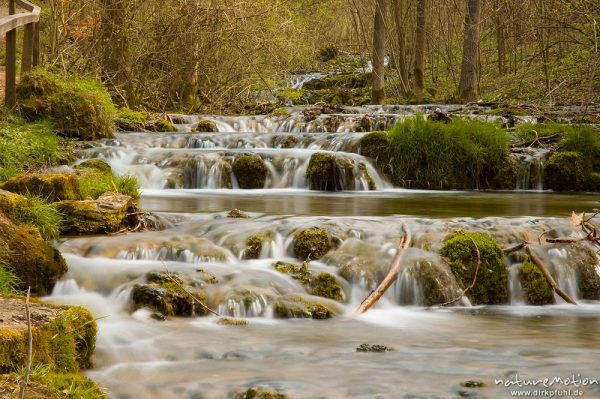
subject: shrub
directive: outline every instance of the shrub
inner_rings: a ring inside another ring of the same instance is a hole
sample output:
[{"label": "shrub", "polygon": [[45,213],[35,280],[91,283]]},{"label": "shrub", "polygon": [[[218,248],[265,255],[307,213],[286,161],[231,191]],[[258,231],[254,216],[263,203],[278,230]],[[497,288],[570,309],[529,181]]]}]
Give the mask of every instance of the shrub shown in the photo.
[{"label": "shrub", "polygon": [[568,191],[572,190],[577,191],[583,189],[586,178],[586,170],[584,162],[580,154],[576,152],[555,152],[546,163],[544,169],[544,187],[557,191]]},{"label": "shrub", "polygon": [[573,126],[565,135],[560,144],[561,150],[576,152],[580,154],[585,165],[585,168],[596,172],[600,172],[600,132],[591,126],[586,126],[581,125],[577,126]]},{"label": "shrub", "polygon": [[398,185],[409,186],[417,188],[450,189],[465,189],[496,188],[509,160],[509,137],[497,124],[475,120],[455,119],[450,123],[433,122],[424,119],[421,114],[398,123],[389,133],[390,145],[388,154],[390,161],[392,180]]}]

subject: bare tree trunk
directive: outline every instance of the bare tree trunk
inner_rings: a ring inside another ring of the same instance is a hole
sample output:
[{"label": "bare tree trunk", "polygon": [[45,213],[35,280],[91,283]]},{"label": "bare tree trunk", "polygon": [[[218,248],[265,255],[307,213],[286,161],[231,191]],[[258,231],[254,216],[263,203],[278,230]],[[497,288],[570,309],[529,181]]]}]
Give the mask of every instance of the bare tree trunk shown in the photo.
[{"label": "bare tree trunk", "polygon": [[414,89],[417,102],[421,102],[423,100],[424,80],[424,66],[425,44],[426,22],[426,0],[418,0],[417,9],[416,34],[415,41],[415,50],[414,73]]},{"label": "bare tree trunk", "polygon": [[386,39],[385,20],[387,0],[377,0],[374,23],[373,46],[373,60],[372,83],[372,104],[382,104],[385,98],[385,70],[385,45]]},{"label": "bare tree trunk", "polygon": [[481,0],[467,0],[468,5],[467,14],[465,21],[465,26],[463,51],[460,83],[459,88],[459,95],[462,100],[468,102],[477,100],[478,94],[478,72],[479,74],[478,61],[480,28]]},{"label": "bare tree trunk", "polygon": [[504,24],[503,15],[506,11],[497,0],[494,4],[494,17],[496,33],[497,49],[497,55],[498,71],[501,76],[506,73],[506,52],[505,33],[505,29]]},{"label": "bare tree trunk", "polygon": [[396,23],[396,30],[398,53],[395,61],[400,77],[403,94],[407,95],[410,91],[409,79],[408,74],[406,58],[406,36],[403,15],[403,11],[405,7],[404,0],[395,0],[393,2],[395,25]]}]

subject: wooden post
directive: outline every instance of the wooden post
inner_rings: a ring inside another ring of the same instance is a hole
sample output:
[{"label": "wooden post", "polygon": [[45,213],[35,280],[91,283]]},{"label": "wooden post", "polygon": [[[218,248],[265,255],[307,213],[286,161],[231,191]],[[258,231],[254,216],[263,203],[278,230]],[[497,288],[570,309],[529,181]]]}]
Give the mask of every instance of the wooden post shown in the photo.
[{"label": "wooden post", "polygon": [[[12,109],[16,104],[16,66],[17,48],[16,44],[17,38],[17,33],[16,28],[6,33],[6,68],[5,72],[6,76],[5,96],[5,103],[8,108]],[[9,14],[11,15],[15,14],[15,0],[9,0]]]},{"label": "wooden post", "polygon": [[34,68],[40,65],[40,24],[41,23],[37,22],[33,24],[34,27],[33,42],[32,65]]},{"label": "wooden post", "polygon": [[29,24],[25,25],[24,30],[23,44],[22,53],[21,74],[30,71],[32,67],[33,56],[34,40],[34,23]]}]

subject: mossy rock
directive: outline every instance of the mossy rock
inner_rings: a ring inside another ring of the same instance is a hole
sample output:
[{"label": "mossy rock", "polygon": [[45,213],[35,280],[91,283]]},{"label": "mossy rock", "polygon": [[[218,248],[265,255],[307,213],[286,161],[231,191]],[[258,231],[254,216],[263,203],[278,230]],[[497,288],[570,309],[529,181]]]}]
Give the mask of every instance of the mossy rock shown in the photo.
[{"label": "mossy rock", "polygon": [[311,190],[328,191],[338,191],[349,190],[353,188],[354,176],[354,166],[347,160],[333,154],[327,153],[316,153],[311,156],[307,169],[306,176]]},{"label": "mossy rock", "polygon": [[113,172],[111,167],[106,161],[99,159],[89,159],[74,166],[74,169],[79,170],[88,170],[88,169],[99,172],[105,174],[112,174]]},{"label": "mossy rock", "polygon": [[343,308],[338,303],[334,301],[307,295],[299,294],[290,294],[278,298],[274,301],[273,306],[274,316],[277,318],[292,318],[327,319],[339,315],[343,313]]},{"label": "mossy rock", "polygon": [[134,285],[132,293],[133,310],[144,308],[149,308],[166,316],[175,316],[186,317],[199,316],[208,314],[207,309],[196,302],[199,301],[206,305],[207,303],[207,296],[202,287],[202,282],[183,276],[171,273],[155,273],[147,274],[145,284],[138,284]]},{"label": "mossy rock", "polygon": [[[472,304],[476,305],[481,304],[504,304],[508,302],[508,271],[504,262],[502,249],[493,238],[485,234],[466,231],[458,231],[446,237],[440,253],[450,266],[452,271],[464,290],[470,286],[476,277],[475,287],[468,291],[467,295]],[[478,257],[477,249],[479,250],[481,263],[477,275]]]},{"label": "mossy rock", "polygon": [[[106,399],[107,397],[104,391],[95,382],[81,374],[47,372],[49,373],[33,373],[26,390],[26,397],[29,399]],[[0,375],[0,397],[5,398],[12,398],[16,396],[19,391],[19,384],[23,375],[12,373]]]},{"label": "mossy rock", "polygon": [[[75,373],[81,370],[91,368],[92,364],[91,358],[95,349],[97,327],[93,317],[88,311],[80,307],[59,307],[41,304],[34,301],[30,305],[33,341],[33,366],[40,364],[50,365],[51,370],[63,373]],[[21,298],[0,298],[0,308],[3,317],[0,323],[0,373],[8,373],[25,364],[27,357],[27,324],[26,319],[23,315],[25,310],[25,300]]]},{"label": "mossy rock", "polygon": [[55,130],[61,135],[82,140],[94,140],[113,136],[115,109],[107,89],[97,82],[90,79],[82,79],[74,77],[64,78],[41,69],[37,69],[22,75],[17,88],[17,104],[23,116],[29,120],[50,119]]},{"label": "mossy rock", "polygon": [[312,295],[334,300],[339,301],[343,301],[343,290],[339,282],[335,276],[329,273],[323,272],[316,275],[310,271],[306,262],[299,264],[284,262],[274,262],[273,267],[279,272],[288,275],[305,287],[308,293]]},{"label": "mossy rock", "polygon": [[377,131],[369,133],[361,138],[360,143],[360,154],[371,159],[375,160],[378,166],[387,164],[389,159],[388,154],[390,142],[387,133],[382,131]]},{"label": "mossy rock", "polygon": [[207,133],[218,132],[218,128],[215,122],[210,120],[204,119],[201,119],[196,127],[196,131],[198,132]]},{"label": "mossy rock", "polygon": [[234,397],[236,399],[291,399],[286,395],[269,389],[261,388],[255,388],[253,387],[241,392],[236,393]]},{"label": "mossy rock", "polygon": [[234,209],[230,211],[229,211],[227,215],[227,218],[240,219],[246,219],[250,218],[250,216],[244,212],[238,209]]},{"label": "mossy rock", "polygon": [[331,248],[331,239],[328,232],[326,230],[318,228],[314,228],[305,230],[297,232],[294,236],[294,252],[296,257],[302,260],[310,259],[311,260],[317,260],[323,257]]},{"label": "mossy rock", "polygon": [[248,321],[247,320],[239,319],[235,319],[227,317],[221,317],[217,322],[217,324],[221,325],[230,326],[244,326],[248,325]]},{"label": "mossy rock", "polygon": [[275,262],[273,265],[274,269],[280,273],[288,275],[292,278],[297,281],[304,286],[308,286],[312,279],[312,274],[308,268],[306,263],[299,264],[284,262]]},{"label": "mossy rock", "polygon": [[142,131],[145,129],[144,127],[147,122],[149,118],[149,114],[147,112],[135,111],[128,108],[122,108],[118,110],[115,120],[116,125],[119,130],[128,132],[135,131]]},{"label": "mossy rock", "polygon": [[576,263],[574,265],[578,287],[578,297],[585,300],[600,300],[600,268],[596,254],[592,250],[587,247],[577,245],[572,248],[573,252],[569,254],[570,258],[574,259]]},{"label": "mossy rock", "polygon": [[427,259],[418,259],[409,269],[418,283],[420,295],[420,305],[429,307],[446,303],[451,301],[456,298],[457,292],[453,291],[453,287],[457,287],[457,282],[455,276],[450,272],[445,270]]},{"label": "mossy rock", "polygon": [[233,172],[237,179],[240,189],[260,189],[264,188],[269,171],[265,161],[260,156],[252,155],[243,155],[236,158],[233,164]]},{"label": "mossy rock", "polygon": [[259,259],[263,248],[263,244],[267,237],[263,234],[255,234],[247,238],[246,247],[244,251],[243,258],[246,259]]},{"label": "mossy rock", "polygon": [[519,269],[518,275],[523,291],[526,303],[532,305],[543,305],[554,304],[555,302],[553,289],[547,281],[543,274],[536,265],[529,261],[526,261]]},{"label": "mossy rock", "polygon": [[59,251],[43,240],[38,230],[34,228],[16,225],[10,220],[0,213],[0,252],[5,254],[5,260],[22,282],[19,288],[26,290],[30,286],[33,293],[40,296],[50,294],[55,284],[67,271],[67,265]]},{"label": "mossy rock", "polygon": [[557,191],[579,191],[583,189],[586,178],[585,166],[584,161],[580,154],[573,152],[557,152],[552,154],[544,166],[544,187]]},{"label": "mossy rock", "polygon": [[14,221],[15,221],[13,216],[16,211],[23,206],[26,206],[28,199],[21,195],[15,193],[0,189],[0,213],[3,213]]},{"label": "mossy rock", "polygon": [[131,225],[136,219],[134,215],[137,210],[134,199],[130,196],[114,193],[105,193],[96,200],[72,201],[63,201],[53,204],[56,210],[62,214],[64,219],[61,229],[62,234],[69,235],[88,235],[112,233],[119,231],[124,228],[131,227],[136,227]]},{"label": "mossy rock", "polygon": [[63,173],[58,174],[46,173],[48,174],[38,173],[25,173],[14,177],[2,185],[2,189],[26,196],[33,195],[41,197],[51,202],[66,200],[76,200],[81,199],[81,195],[78,178],[75,175]]},{"label": "mossy rock", "polygon": [[167,133],[174,132],[178,131],[176,127],[169,121],[165,119],[159,119],[147,123],[145,126],[146,129],[153,132]]},{"label": "mossy rock", "polygon": [[504,162],[499,165],[498,166],[497,172],[492,181],[491,184],[493,188],[505,190],[514,190],[517,184],[518,166],[517,160],[509,156],[505,158]]}]

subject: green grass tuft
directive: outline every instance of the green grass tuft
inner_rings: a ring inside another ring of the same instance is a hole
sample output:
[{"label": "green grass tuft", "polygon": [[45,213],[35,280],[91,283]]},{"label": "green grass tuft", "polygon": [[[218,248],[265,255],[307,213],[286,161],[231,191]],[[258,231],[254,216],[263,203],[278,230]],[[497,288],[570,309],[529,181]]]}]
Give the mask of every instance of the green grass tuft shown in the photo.
[{"label": "green grass tuft", "polygon": [[498,124],[474,120],[456,119],[448,124],[426,120],[421,114],[415,117],[406,119],[396,125],[388,134],[390,143],[388,153],[392,178],[395,184],[405,187],[439,189],[464,189],[497,188],[508,163],[509,157],[509,136]]},{"label": "green grass tuft", "polygon": [[125,175],[117,177],[111,172],[107,173],[92,169],[90,169],[83,172],[79,179],[80,187],[83,197],[87,199],[96,199],[106,192],[116,192],[133,197],[135,199],[139,199],[140,196],[139,191],[140,186],[136,178],[130,175]]},{"label": "green grass tuft", "polygon": [[21,281],[17,275],[13,272],[12,268],[4,259],[4,254],[0,251],[0,294],[7,295],[13,294],[17,292],[17,288],[21,283]]},{"label": "green grass tuft", "polygon": [[63,220],[62,216],[50,203],[46,198],[37,196],[27,195],[28,200],[25,203],[21,204],[15,209],[14,216],[16,222],[23,225],[28,225],[37,228],[45,239],[52,239],[57,238],[60,234],[60,227]]}]

